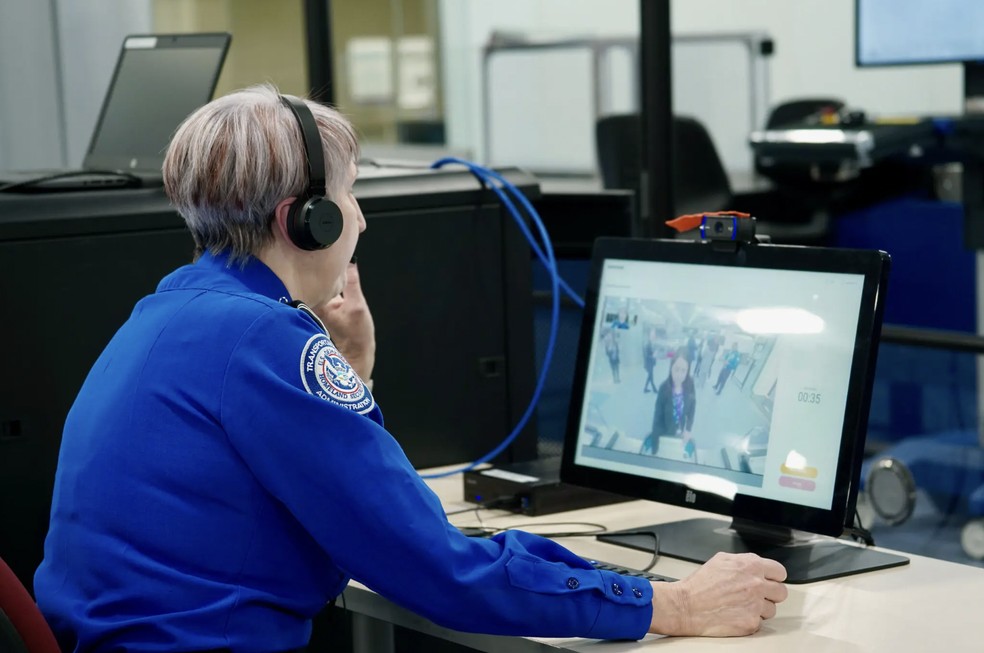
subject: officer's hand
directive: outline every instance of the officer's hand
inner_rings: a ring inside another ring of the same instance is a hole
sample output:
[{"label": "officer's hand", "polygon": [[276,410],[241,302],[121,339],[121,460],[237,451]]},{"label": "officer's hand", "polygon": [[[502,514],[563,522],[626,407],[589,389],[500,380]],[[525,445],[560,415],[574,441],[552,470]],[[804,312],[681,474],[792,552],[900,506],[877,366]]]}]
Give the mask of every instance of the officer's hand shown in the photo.
[{"label": "officer's hand", "polygon": [[786,570],[780,563],[748,553],[738,554],[719,553],[688,578],[672,583],[654,583],[653,614],[650,632],[668,635],[712,636],[719,637],[746,635],[758,631],[764,621],[776,615],[776,605],[786,599],[789,590],[782,583],[786,577]]},{"label": "officer's hand", "polygon": [[332,340],[339,350],[363,381],[371,380],[375,359],[376,344],[373,319],[366,300],[362,292],[357,265],[350,263],[346,272],[346,284],[341,294],[313,309],[326,325]]}]

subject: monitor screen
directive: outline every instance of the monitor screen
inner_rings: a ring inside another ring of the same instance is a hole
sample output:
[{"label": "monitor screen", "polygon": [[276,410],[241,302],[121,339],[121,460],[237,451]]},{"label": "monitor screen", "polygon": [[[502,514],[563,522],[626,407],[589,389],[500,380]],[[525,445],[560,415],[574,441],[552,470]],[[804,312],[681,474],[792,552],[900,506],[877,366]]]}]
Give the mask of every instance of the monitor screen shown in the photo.
[{"label": "monitor screen", "polygon": [[984,3],[975,0],[856,0],[856,17],[855,38],[856,62],[858,66],[870,66],[944,63],[982,61],[984,57]]},{"label": "monitor screen", "polygon": [[130,170],[160,170],[165,150],[175,129],[193,111],[211,99],[231,39],[228,34],[181,34],[163,35],[128,36],[125,41],[84,162],[85,167]]},{"label": "monitor screen", "polygon": [[[725,515],[772,540],[783,540],[795,532],[840,536],[853,517],[888,262],[883,252],[748,244],[733,250],[698,242],[600,238],[594,249],[563,457],[562,478],[571,483]],[[677,552],[669,536],[659,547],[663,553],[700,561],[732,545],[708,542],[705,553],[692,541],[705,535],[689,531]]]}]

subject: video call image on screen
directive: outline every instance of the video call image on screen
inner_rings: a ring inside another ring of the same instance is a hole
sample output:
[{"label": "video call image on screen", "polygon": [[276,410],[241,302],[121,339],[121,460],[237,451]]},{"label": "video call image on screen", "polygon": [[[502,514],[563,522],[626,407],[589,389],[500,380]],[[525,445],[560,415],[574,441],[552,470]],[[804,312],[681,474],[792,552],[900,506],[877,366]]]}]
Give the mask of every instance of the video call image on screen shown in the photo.
[{"label": "video call image on screen", "polygon": [[604,261],[575,458],[576,464],[676,482],[730,496],[739,493],[829,510],[839,453],[863,282],[862,275],[709,266],[609,259]]}]

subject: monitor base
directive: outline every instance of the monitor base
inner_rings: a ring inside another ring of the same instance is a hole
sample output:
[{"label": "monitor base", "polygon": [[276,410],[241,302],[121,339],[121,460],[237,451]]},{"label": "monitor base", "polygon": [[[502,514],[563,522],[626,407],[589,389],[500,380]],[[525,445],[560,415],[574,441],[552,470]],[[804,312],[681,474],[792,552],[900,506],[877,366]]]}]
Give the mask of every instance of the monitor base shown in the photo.
[{"label": "monitor base", "polygon": [[909,558],[854,545],[845,541],[823,536],[797,537],[783,543],[743,536],[725,521],[714,519],[694,519],[640,527],[623,532],[608,533],[597,536],[598,540],[645,551],[653,552],[654,537],[640,531],[654,532],[658,537],[659,554],[702,564],[719,552],[741,553],[750,552],[781,562],[787,570],[787,583],[794,584],[808,583],[909,564]]}]

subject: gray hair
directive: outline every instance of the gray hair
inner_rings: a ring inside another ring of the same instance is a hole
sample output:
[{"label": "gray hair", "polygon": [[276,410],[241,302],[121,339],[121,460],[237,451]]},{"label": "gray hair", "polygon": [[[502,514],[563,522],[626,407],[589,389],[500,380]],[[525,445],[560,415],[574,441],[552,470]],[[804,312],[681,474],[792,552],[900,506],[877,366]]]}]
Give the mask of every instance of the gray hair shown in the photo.
[{"label": "gray hair", "polygon": [[[262,84],[234,92],[216,99],[196,110],[178,127],[167,150],[163,165],[164,188],[171,202],[183,217],[194,238],[197,256],[206,251],[216,254],[231,249],[231,260],[243,263],[272,239],[272,218],[276,205],[285,198],[302,195],[308,187],[308,174],[301,129],[291,110],[281,102],[279,91],[272,84]],[[345,192],[351,163],[359,159],[359,145],[352,125],[337,110],[305,99],[315,117],[323,145],[327,198],[335,199]]]}]

